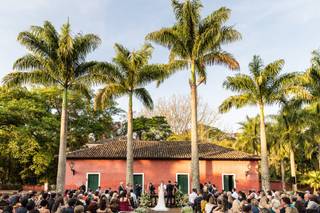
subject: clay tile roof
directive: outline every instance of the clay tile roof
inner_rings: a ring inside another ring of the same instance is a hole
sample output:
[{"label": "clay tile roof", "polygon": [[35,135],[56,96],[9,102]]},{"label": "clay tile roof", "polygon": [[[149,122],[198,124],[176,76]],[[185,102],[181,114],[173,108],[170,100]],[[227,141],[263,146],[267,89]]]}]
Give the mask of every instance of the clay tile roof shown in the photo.
[{"label": "clay tile roof", "polygon": [[[191,159],[191,145],[190,141],[139,141],[138,140],[133,142],[134,146],[134,158],[137,159]],[[103,144],[67,153],[67,159],[126,159],[126,140],[116,140],[112,141],[108,140]],[[210,143],[199,143],[199,158],[209,160],[259,160],[260,158],[254,155],[249,154],[244,152],[238,151],[220,146]]]}]

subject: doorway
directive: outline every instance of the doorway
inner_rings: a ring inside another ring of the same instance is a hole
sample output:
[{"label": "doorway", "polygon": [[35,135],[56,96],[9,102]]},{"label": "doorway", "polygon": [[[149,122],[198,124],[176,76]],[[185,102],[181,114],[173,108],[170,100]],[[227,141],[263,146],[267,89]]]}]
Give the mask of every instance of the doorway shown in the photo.
[{"label": "doorway", "polygon": [[179,186],[179,190],[184,194],[189,194],[189,174],[187,173],[177,173],[176,176],[176,180]]},{"label": "doorway", "polygon": [[235,180],[235,174],[222,174],[222,182],[223,190],[226,191],[232,191],[232,189],[236,187]]},{"label": "doorway", "polygon": [[87,190],[91,189],[91,190],[95,191],[100,185],[100,173],[87,173]]}]

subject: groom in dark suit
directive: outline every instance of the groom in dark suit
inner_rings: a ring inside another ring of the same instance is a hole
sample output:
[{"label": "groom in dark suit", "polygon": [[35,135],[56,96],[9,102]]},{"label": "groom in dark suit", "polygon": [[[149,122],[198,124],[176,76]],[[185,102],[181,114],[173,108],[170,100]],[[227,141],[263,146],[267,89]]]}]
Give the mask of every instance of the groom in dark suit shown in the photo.
[{"label": "groom in dark suit", "polygon": [[170,180],[169,179],[167,186],[166,185],[167,200],[166,204],[168,207],[172,207],[173,203],[173,194],[174,186],[172,185]]}]

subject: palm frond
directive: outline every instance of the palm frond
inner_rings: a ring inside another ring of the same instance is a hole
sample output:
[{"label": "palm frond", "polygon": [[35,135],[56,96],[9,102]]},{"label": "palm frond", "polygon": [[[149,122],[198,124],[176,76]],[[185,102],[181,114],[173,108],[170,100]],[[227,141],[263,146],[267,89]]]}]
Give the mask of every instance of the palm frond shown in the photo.
[{"label": "palm frond", "polygon": [[247,93],[239,95],[231,96],[223,101],[223,102],[219,107],[219,111],[222,113],[228,112],[232,107],[237,108],[237,109],[249,104],[253,105],[256,104],[252,101],[254,101],[254,99],[250,93]]},{"label": "palm frond", "polygon": [[225,88],[235,92],[249,92],[255,94],[258,92],[255,83],[250,76],[249,76],[245,74],[238,74],[235,76],[229,76],[225,82],[224,80],[223,87]]},{"label": "palm frond", "polygon": [[12,87],[27,84],[31,84],[50,85],[54,85],[61,82],[53,78],[44,71],[42,70],[34,70],[31,72],[16,72],[10,73],[5,76],[2,81],[5,86]]},{"label": "palm frond", "polygon": [[141,101],[142,104],[149,109],[153,109],[153,103],[150,93],[144,88],[138,88],[136,89],[135,89],[133,93],[136,98]]}]

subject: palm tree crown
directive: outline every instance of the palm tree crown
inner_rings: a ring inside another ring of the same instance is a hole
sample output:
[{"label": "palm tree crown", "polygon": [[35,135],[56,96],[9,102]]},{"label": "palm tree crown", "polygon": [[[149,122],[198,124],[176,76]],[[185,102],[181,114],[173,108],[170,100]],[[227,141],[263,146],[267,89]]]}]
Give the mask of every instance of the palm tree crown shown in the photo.
[{"label": "palm tree crown", "polygon": [[277,60],[271,63],[264,67],[261,58],[258,56],[254,56],[252,61],[249,66],[250,75],[244,74],[238,74],[235,76],[229,76],[223,84],[225,88],[238,93],[238,95],[228,97],[220,106],[219,109],[221,112],[225,112],[229,111],[233,107],[240,108],[246,105],[269,104],[276,102],[280,102],[282,99],[284,94],[288,94],[288,91],[284,89],[284,86],[289,79],[293,77],[293,74],[279,74],[284,64],[284,60]]},{"label": "palm tree crown", "polygon": [[[98,91],[95,101],[97,107],[104,107],[104,104],[107,103],[110,98],[115,98],[131,94],[141,101],[145,106],[151,109],[153,108],[153,102],[149,93],[144,87],[146,85],[158,79],[165,74],[164,69],[166,65],[154,64],[148,64],[152,54],[153,48],[150,44],[145,44],[140,50],[131,52],[123,46],[119,44],[115,44],[116,55],[113,60],[114,64],[108,63],[104,63],[100,65],[101,69],[94,77],[95,81],[107,85]],[[111,80],[109,79],[111,75]]]},{"label": "palm tree crown", "polygon": [[86,86],[79,80],[88,73],[88,70],[92,69],[98,63],[94,61],[86,62],[86,56],[97,48],[100,43],[100,38],[93,34],[78,34],[72,37],[71,32],[71,28],[69,22],[63,25],[59,34],[50,22],[46,21],[43,26],[32,26],[30,31],[21,32],[18,36],[18,41],[28,49],[29,53],[22,57],[16,60],[13,66],[14,70],[19,70],[5,76],[3,80],[4,83],[9,86],[13,86],[27,83],[43,85],[47,86],[58,85],[64,88],[73,89],[79,89],[85,91]]},{"label": "palm tree crown", "polygon": [[[187,0],[180,4],[178,0],[172,0],[172,6],[175,14],[176,22],[172,27],[164,28],[148,34],[145,38],[170,49],[170,54],[169,59],[171,63],[175,63],[178,68],[183,69],[194,65],[196,73],[199,79],[199,83],[205,82],[207,77],[206,70],[206,65],[211,65],[220,64],[228,66],[231,69],[239,69],[239,65],[232,55],[221,48],[222,45],[227,44],[239,40],[241,37],[240,33],[231,26],[225,26],[225,22],[229,19],[231,10],[223,7],[215,11],[201,20],[200,11],[202,7],[200,0]],[[192,75],[190,80],[196,80]]]}]

